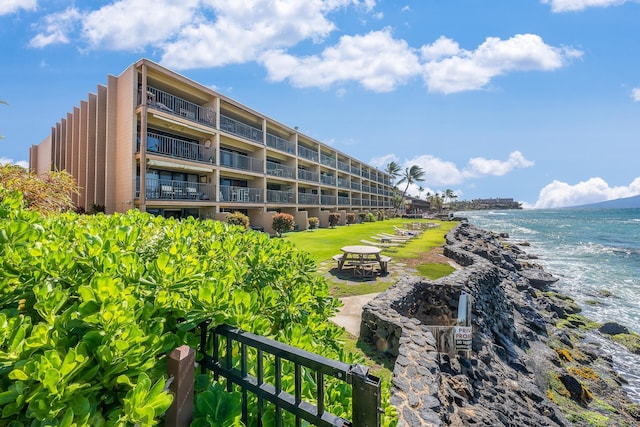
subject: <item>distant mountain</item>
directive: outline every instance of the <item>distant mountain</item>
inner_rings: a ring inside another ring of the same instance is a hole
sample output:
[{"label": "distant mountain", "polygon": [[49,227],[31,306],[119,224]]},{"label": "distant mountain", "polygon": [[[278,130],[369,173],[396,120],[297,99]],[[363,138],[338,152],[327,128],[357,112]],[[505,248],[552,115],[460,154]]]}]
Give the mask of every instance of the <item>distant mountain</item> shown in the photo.
[{"label": "distant mountain", "polygon": [[640,208],[640,195],[636,196],[611,200],[591,204],[576,206],[571,207],[573,208],[604,208],[617,209],[636,208]]}]

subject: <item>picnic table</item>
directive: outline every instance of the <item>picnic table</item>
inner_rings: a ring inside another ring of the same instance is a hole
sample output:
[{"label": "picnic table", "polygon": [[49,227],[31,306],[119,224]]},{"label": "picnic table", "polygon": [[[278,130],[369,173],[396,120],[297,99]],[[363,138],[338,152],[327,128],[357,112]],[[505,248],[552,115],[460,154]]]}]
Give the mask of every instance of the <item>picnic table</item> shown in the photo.
[{"label": "picnic table", "polygon": [[354,267],[354,275],[374,275],[374,266],[379,265],[381,272],[386,273],[388,264],[390,257],[380,255],[382,248],[374,246],[364,245],[350,245],[341,248],[342,254],[333,257],[338,263],[338,269],[342,270],[345,265],[349,265]]}]

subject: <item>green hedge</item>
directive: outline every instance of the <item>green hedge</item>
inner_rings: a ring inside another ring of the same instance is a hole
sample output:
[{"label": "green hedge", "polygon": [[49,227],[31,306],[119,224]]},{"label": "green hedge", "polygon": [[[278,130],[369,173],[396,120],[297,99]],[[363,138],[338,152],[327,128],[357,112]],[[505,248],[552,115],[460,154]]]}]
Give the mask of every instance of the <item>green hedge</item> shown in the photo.
[{"label": "green hedge", "polygon": [[[0,190],[0,425],[74,425],[154,425],[170,405],[171,396],[164,391],[166,379],[166,355],[175,347],[186,343],[196,349],[199,339],[194,328],[202,321],[211,320],[211,327],[225,323],[336,359],[347,361],[339,338],[343,330],[327,320],[336,313],[339,302],[329,296],[327,281],[315,273],[315,262],[283,239],[270,239],[265,233],[249,232],[222,222],[166,219],[135,211],[124,214],[85,216],[70,213],[46,217],[21,208],[21,194]],[[330,395],[327,410],[349,418],[350,392],[344,387],[337,387]]]}]

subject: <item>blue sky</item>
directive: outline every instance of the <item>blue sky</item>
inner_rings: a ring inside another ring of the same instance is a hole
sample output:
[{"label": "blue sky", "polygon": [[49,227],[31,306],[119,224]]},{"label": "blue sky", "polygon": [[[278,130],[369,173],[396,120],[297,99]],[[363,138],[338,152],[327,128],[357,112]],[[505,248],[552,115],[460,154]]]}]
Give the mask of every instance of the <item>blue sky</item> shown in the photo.
[{"label": "blue sky", "polygon": [[343,152],[383,169],[392,159],[404,167],[418,164],[427,172],[422,195],[452,189],[460,199],[511,197],[533,208],[568,206],[640,194],[640,2],[619,0],[406,0],[402,1],[358,0],[121,0],[117,1],[3,0],[0,6],[0,99],[7,102],[0,109],[0,163],[26,164],[30,145],[40,143],[54,124],[112,74],[116,75],[144,56],[214,89]]}]

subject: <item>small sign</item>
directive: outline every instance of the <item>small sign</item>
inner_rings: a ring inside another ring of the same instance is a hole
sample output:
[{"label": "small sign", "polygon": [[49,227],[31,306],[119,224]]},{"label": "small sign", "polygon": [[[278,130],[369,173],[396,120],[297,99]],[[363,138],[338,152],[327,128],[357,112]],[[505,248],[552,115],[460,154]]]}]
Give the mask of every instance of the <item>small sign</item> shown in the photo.
[{"label": "small sign", "polygon": [[472,326],[455,326],[454,331],[454,335],[455,345],[456,351],[466,351],[471,350],[472,334]]}]

